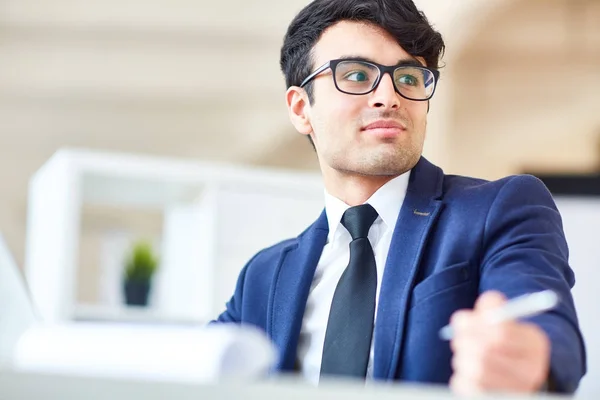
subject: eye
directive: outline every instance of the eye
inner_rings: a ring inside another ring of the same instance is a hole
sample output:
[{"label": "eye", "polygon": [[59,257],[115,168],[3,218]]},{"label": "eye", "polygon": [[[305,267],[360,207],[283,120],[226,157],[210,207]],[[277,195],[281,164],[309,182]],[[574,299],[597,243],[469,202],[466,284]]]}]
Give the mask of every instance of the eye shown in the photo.
[{"label": "eye", "polygon": [[419,79],[413,75],[407,74],[405,74],[398,77],[397,81],[399,84],[411,86],[418,86],[419,84]]},{"label": "eye", "polygon": [[364,82],[368,80],[368,75],[366,72],[362,71],[353,71],[346,74],[345,73],[344,79],[350,81],[360,82]]}]

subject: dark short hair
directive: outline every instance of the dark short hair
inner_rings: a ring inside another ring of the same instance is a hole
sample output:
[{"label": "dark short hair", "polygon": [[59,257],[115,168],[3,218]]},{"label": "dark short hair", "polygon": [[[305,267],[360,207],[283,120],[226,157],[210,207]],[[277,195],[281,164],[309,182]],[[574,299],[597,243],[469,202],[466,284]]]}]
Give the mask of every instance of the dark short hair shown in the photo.
[{"label": "dark short hair", "polygon": [[[280,55],[280,64],[288,88],[292,86],[299,86],[315,67],[311,58],[311,51],[316,43],[327,28],[343,20],[369,23],[379,26],[393,36],[401,47],[413,57],[422,56],[430,69],[439,69],[439,61],[443,54],[445,47],[441,34],[434,30],[423,13],[417,9],[412,0],[314,0],[298,13],[287,29]],[[314,102],[311,83],[305,87],[308,94],[310,102]]]}]

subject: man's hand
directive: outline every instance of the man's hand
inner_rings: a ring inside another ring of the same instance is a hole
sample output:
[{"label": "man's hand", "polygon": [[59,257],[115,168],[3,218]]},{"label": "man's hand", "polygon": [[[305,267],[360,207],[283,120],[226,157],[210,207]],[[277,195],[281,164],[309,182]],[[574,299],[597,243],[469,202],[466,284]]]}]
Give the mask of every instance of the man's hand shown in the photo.
[{"label": "man's hand", "polygon": [[479,297],[473,310],[458,310],[452,317],[453,338],[450,344],[453,352],[452,367],[454,372],[450,381],[450,386],[453,391],[460,394],[474,394],[482,392],[517,392],[524,393],[538,391],[546,381],[549,372],[550,354],[550,342],[543,330],[533,324],[513,321],[494,324],[486,320],[486,316],[505,303],[507,298],[497,292],[486,292]]}]

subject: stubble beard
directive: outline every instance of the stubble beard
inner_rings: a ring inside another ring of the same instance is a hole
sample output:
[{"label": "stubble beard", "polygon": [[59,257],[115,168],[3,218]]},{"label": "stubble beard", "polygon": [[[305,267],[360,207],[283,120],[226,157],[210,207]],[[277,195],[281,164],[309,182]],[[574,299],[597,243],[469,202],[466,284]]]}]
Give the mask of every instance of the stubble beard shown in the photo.
[{"label": "stubble beard", "polygon": [[376,112],[361,119],[353,126],[364,126],[366,121],[390,118],[403,121],[408,128],[400,138],[390,140],[374,145],[362,145],[361,143],[348,146],[340,146],[330,143],[328,154],[323,154],[322,161],[334,170],[345,175],[380,176],[398,176],[413,168],[420,159],[423,148],[423,141],[427,124],[425,120],[419,125],[395,112]]},{"label": "stubble beard", "polygon": [[414,143],[410,143],[410,146],[396,146],[382,149],[377,148],[366,150],[355,149],[349,152],[344,150],[337,151],[330,155],[329,166],[339,172],[344,174],[370,176],[397,176],[402,174],[413,168],[418,161],[421,155],[421,148]]}]

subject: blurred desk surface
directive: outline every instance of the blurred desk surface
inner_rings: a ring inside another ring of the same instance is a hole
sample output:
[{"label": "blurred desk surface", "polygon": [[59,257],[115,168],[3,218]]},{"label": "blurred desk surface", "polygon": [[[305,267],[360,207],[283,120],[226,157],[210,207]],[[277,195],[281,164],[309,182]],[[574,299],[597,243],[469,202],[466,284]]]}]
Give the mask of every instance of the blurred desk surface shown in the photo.
[{"label": "blurred desk surface", "polygon": [[[5,400],[67,400],[153,400],[157,399],[180,400],[242,399],[247,400],[333,400],[337,399],[352,400],[400,400],[404,399],[419,400],[456,399],[448,390],[434,387],[419,387],[403,385],[369,384],[365,386],[354,382],[331,382],[318,388],[311,385],[304,384],[292,378],[285,378],[258,383],[227,383],[208,385],[181,383],[151,382],[83,377],[57,376],[28,373],[18,373],[10,371],[0,371],[0,399]],[[480,399],[492,399],[501,398],[506,400],[531,398],[533,397],[488,395],[475,398]],[[557,396],[540,396],[534,398],[565,398]]]}]

